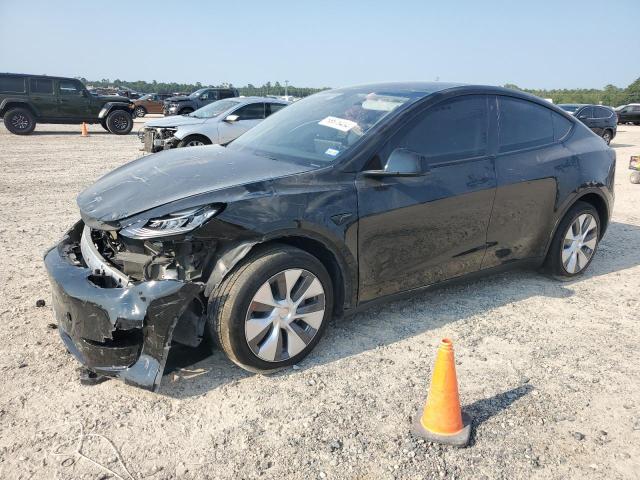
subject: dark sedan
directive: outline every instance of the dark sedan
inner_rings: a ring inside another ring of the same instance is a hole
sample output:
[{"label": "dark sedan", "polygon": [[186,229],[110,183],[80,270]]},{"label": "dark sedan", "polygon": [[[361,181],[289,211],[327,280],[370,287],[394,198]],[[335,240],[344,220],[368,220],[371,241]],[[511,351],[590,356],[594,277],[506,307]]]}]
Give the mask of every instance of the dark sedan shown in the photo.
[{"label": "dark sedan", "polygon": [[609,221],[614,199],[615,154],[598,136],[563,110],[536,97],[501,88],[434,83],[397,83],[369,85],[325,91],[306,98],[271,116],[226,147],[214,146],[170,150],[140,158],[101,178],[77,197],[81,218],[45,257],[60,334],[66,346],[86,368],[99,375],[120,377],[127,382],[148,389],[158,388],[171,342],[197,347],[208,336],[237,364],[253,372],[267,372],[297,363],[316,346],[331,317],[353,312],[376,301],[472,275],[487,274],[519,266],[544,267],[552,276],[570,278],[582,274],[591,262]]},{"label": "dark sedan", "polygon": [[576,104],[559,104],[558,106],[580,120],[595,133],[603,138],[604,141],[609,145],[611,141],[616,136],[618,119],[616,113],[612,108],[598,105]]}]

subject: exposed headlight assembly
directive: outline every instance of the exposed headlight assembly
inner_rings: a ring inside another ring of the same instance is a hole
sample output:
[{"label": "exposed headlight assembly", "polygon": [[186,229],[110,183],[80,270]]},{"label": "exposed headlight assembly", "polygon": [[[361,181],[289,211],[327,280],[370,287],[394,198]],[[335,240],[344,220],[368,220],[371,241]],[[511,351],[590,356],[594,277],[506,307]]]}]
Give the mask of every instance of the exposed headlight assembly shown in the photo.
[{"label": "exposed headlight assembly", "polygon": [[136,239],[146,239],[177,235],[183,234],[193,230],[203,224],[222,210],[222,205],[213,205],[193,208],[177,212],[158,218],[148,220],[145,224],[135,223],[123,228],[119,233],[126,237]]}]

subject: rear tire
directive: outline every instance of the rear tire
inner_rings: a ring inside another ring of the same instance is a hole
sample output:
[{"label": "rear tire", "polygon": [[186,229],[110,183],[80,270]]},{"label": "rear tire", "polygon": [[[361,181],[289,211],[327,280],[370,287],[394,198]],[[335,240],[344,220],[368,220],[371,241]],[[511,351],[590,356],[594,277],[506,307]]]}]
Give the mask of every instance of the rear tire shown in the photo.
[{"label": "rear tire", "polygon": [[[233,270],[210,295],[208,309],[207,332],[233,362],[247,370],[258,373],[266,373],[292,365],[303,359],[318,343],[331,316],[333,305],[333,289],[331,279],[321,262],[313,256],[299,249],[284,245],[273,245],[256,251]],[[264,300],[270,303],[262,303],[256,299]]]},{"label": "rear tire", "polygon": [[566,214],[560,223],[552,241],[545,263],[546,270],[557,279],[566,280],[581,274],[588,268],[596,253],[601,229],[600,219],[597,210],[589,203],[578,201]]},{"label": "rear tire", "polygon": [[106,123],[109,131],[114,134],[119,135],[125,135],[130,133],[133,127],[133,120],[131,114],[123,110],[114,110],[107,116]]},{"label": "rear tire", "polygon": [[610,145],[613,135],[612,131],[608,129],[604,131],[602,137],[606,144],[609,145]]},{"label": "rear tire", "polygon": [[12,133],[18,135],[26,135],[32,133],[36,126],[36,122],[35,117],[30,110],[23,108],[14,108],[5,113],[4,120],[5,127]]},{"label": "rear tire", "polygon": [[101,120],[100,123],[103,129],[110,133],[111,133],[106,123],[106,120]]}]

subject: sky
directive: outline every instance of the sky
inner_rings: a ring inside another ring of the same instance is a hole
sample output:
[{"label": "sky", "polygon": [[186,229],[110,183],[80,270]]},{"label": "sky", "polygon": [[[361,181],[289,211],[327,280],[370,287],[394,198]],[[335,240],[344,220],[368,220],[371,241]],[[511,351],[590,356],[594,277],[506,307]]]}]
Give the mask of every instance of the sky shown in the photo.
[{"label": "sky", "polygon": [[479,84],[501,85],[512,83],[525,88],[601,88],[610,83],[623,88],[640,76],[640,0],[620,0],[609,2],[586,0],[494,1],[490,0],[428,1],[399,0],[337,1],[331,0],[263,1],[141,1],[129,0],[106,2],[64,0],[0,0],[0,71],[82,77],[92,80],[115,79],[214,84],[229,82],[237,86],[288,80],[291,85],[311,87],[334,87],[382,81],[435,80]]}]

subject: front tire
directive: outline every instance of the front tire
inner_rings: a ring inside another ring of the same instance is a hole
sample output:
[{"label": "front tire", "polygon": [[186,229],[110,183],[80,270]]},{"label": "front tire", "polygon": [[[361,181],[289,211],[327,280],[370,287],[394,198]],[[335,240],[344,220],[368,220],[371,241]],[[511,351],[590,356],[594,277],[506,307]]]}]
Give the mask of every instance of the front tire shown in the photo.
[{"label": "front tire", "polygon": [[197,135],[193,135],[185,138],[179,142],[177,146],[178,148],[189,147],[209,145],[212,143],[209,139],[203,136]]},{"label": "front tire", "polygon": [[317,258],[299,249],[284,245],[276,245],[260,249],[234,269],[212,293],[209,300],[207,328],[210,335],[232,361],[246,370],[259,373],[265,373],[295,364],[307,356],[319,341],[331,316],[333,305],[333,286],[327,271]]},{"label": "front tire", "polygon": [[607,129],[607,130],[604,131],[602,137],[606,144],[609,145],[610,145],[611,141],[613,136],[612,131]]},{"label": "front tire", "polygon": [[107,116],[106,123],[109,131],[114,134],[119,135],[125,135],[131,132],[133,125],[133,120],[130,114],[123,110],[114,110]]},{"label": "front tire", "polygon": [[555,277],[561,279],[568,279],[582,274],[591,263],[597,249],[601,229],[600,220],[597,210],[591,205],[585,202],[578,201],[567,213],[559,225],[553,239],[547,256],[546,263],[547,270]]},{"label": "front tire", "polygon": [[5,127],[12,133],[18,135],[26,135],[32,133],[36,126],[36,121],[34,115],[28,109],[22,108],[14,108],[5,113],[4,120]]},{"label": "front tire", "polygon": [[141,118],[145,116],[147,113],[146,109],[142,106],[137,106],[134,110],[134,116],[137,117]]}]

